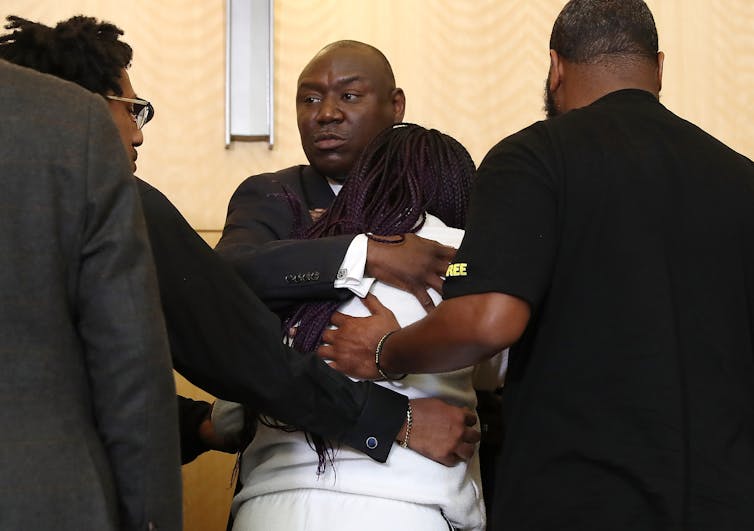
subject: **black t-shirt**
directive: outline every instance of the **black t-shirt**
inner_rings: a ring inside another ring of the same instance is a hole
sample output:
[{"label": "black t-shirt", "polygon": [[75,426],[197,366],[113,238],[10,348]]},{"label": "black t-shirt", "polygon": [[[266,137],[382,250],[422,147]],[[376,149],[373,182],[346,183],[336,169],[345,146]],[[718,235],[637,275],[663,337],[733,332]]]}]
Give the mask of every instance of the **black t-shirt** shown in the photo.
[{"label": "black t-shirt", "polygon": [[511,350],[507,381],[508,433],[500,466],[493,521],[502,529],[562,530],[611,529],[754,530],[754,165],[696,127],[670,113],[650,93],[628,89],[610,94],[589,106],[534,125],[506,139],[492,149],[481,165],[472,199],[466,235],[456,257],[457,267],[444,286],[445,297],[500,291],[528,301],[533,315],[522,339]]}]

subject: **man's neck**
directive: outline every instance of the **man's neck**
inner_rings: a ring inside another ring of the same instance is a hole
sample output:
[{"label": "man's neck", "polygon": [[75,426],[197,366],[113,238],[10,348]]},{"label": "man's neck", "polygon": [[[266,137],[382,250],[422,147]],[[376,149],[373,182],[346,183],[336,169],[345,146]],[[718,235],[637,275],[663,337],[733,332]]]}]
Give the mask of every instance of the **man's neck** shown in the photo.
[{"label": "man's neck", "polygon": [[629,67],[606,64],[585,65],[569,64],[569,81],[566,95],[569,109],[581,108],[588,105],[610,93],[626,89],[636,89],[648,92],[659,98],[659,92],[660,88],[657,70],[644,66]]}]

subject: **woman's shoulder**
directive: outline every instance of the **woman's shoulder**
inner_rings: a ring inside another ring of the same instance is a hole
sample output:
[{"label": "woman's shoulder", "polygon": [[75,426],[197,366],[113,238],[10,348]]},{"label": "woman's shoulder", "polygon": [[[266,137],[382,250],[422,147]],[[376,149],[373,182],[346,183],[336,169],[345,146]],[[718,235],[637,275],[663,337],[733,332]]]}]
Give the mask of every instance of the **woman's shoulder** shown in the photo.
[{"label": "woman's shoulder", "polygon": [[437,241],[442,244],[451,246],[457,248],[463,238],[464,230],[447,226],[444,222],[435,216],[427,213],[425,223],[417,233],[421,237]]}]

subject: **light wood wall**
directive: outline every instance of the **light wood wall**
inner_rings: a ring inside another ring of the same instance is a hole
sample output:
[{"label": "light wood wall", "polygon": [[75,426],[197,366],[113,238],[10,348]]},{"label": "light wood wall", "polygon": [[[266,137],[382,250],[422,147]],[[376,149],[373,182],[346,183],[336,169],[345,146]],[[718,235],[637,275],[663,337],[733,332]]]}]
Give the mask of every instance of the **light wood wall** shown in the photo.
[{"label": "light wood wall", "polygon": [[[224,148],[224,0],[136,0],[126,3],[114,0],[3,0],[1,13],[13,13],[50,23],[80,12],[113,21],[125,30],[124,38],[136,50],[131,75],[136,92],[154,102],[158,115],[145,129],[145,143],[139,150],[139,175],[164,191],[199,231],[215,231],[222,228],[228,200],[236,186],[249,175],[305,161],[296,128],[294,100],[296,79],[301,69],[321,46],[344,37],[367,41],[383,50],[393,65],[397,80],[407,93],[406,120],[434,127],[453,135],[467,147],[477,163],[497,140],[542,117],[542,93],[548,64],[547,45],[552,24],[564,1],[556,0],[276,0],[275,4],[275,148],[270,151],[265,143],[234,143],[229,150]],[[660,48],[666,52],[663,102],[676,113],[696,123],[748,157],[754,156],[754,2],[750,0],[650,0],[660,35]]]},{"label": "light wood wall", "polygon": [[[564,1],[558,0],[276,0],[275,4],[275,148],[270,151],[265,143],[234,143],[229,150],[224,148],[224,0],[3,0],[0,15],[15,14],[50,24],[78,13],[110,20],[125,30],[124,38],[136,50],[130,76],[137,93],[153,101],[158,115],[145,129],[145,143],[140,149],[138,175],[161,189],[210,243],[215,242],[224,220],[228,198],[245,176],[305,162],[296,127],[294,100],[296,79],[301,69],[321,46],[346,37],[368,42],[385,51],[407,96],[406,120],[438,128],[459,139],[478,163],[496,141],[542,117],[542,93],[548,65],[548,41],[552,24]],[[754,153],[754,0],[648,0],[658,26],[661,48],[666,54],[663,101],[674,112],[694,122],[750,158]],[[227,484],[234,458],[214,453],[184,468],[186,530],[222,531],[230,495]],[[200,393],[179,382],[182,391],[192,396]]]}]

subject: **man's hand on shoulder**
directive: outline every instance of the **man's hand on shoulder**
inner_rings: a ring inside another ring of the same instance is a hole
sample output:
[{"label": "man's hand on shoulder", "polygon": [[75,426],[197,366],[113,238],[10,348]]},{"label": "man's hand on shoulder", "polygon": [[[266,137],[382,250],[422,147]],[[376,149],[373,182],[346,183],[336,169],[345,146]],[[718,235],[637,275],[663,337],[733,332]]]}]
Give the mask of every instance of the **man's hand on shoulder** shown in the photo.
[{"label": "man's hand on shoulder", "polygon": [[[413,294],[427,312],[435,306],[427,291],[430,287],[442,294],[443,276],[455,255],[456,249],[409,233],[402,236],[403,240],[396,243],[387,243],[370,238],[368,241],[366,269],[365,273],[385,283]],[[385,238],[385,240],[398,239],[397,235]]]},{"label": "man's hand on shoulder", "polygon": [[[476,414],[467,408],[454,406],[435,398],[411,399],[412,417],[412,424],[408,444],[409,448],[428,458],[448,466],[452,466],[459,462],[468,460],[473,456],[476,446],[481,437],[481,433],[474,427],[477,420]],[[405,435],[405,423],[398,435],[397,441],[402,441]]]}]

